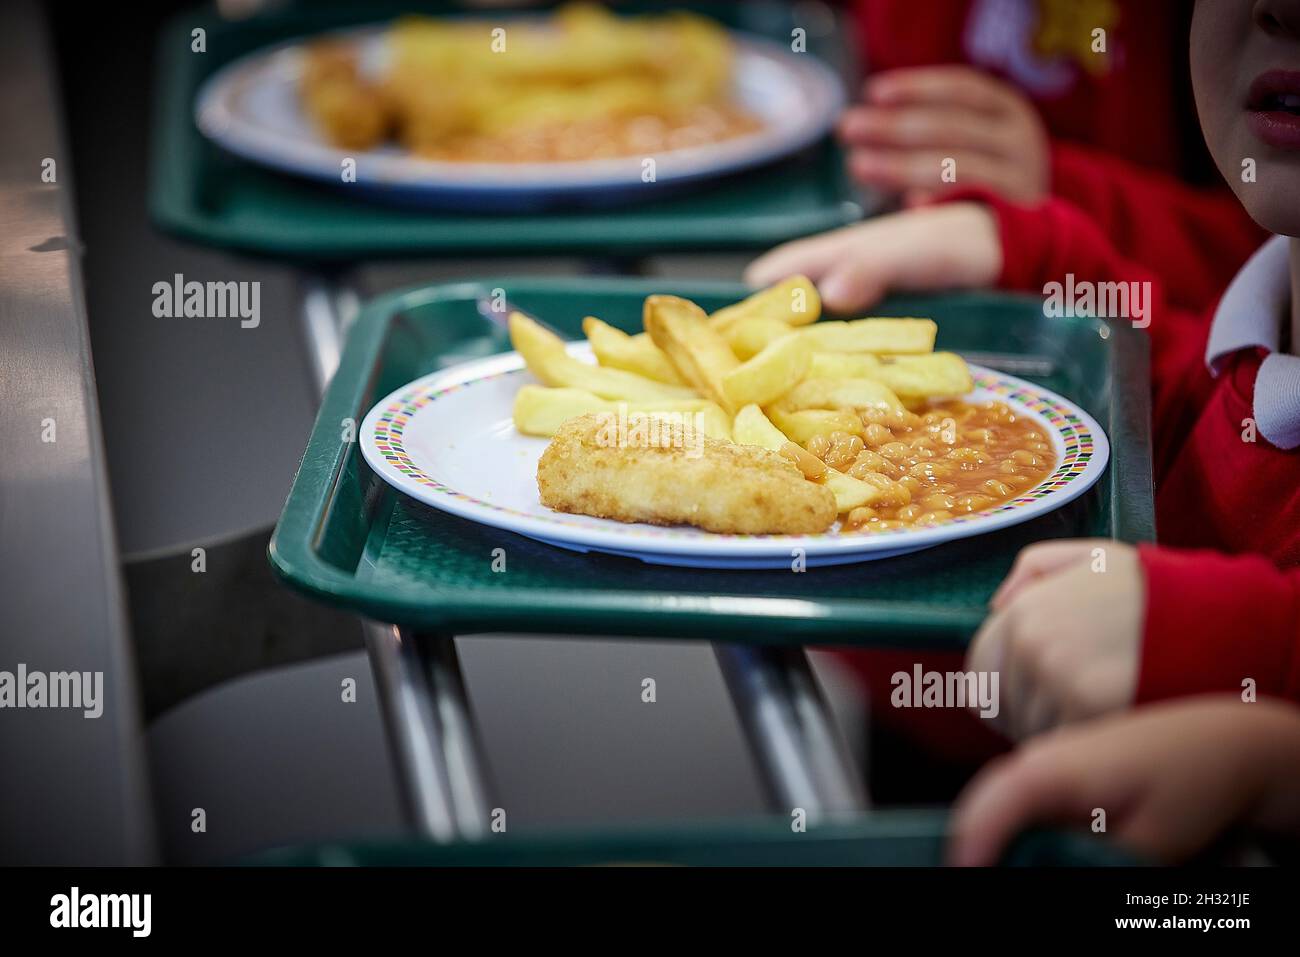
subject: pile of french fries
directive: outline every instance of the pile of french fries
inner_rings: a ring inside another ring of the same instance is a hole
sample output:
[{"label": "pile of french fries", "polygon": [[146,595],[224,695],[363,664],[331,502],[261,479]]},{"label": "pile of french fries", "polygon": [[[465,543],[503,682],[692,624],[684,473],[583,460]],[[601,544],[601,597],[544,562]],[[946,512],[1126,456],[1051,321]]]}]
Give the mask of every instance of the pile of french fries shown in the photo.
[{"label": "pile of french fries", "polygon": [[594,3],[570,3],[544,18],[493,20],[411,16],[400,18],[385,35],[387,54],[381,75],[370,76],[347,41],[326,39],[308,46],[299,88],[304,107],[330,142],[343,148],[369,149],[392,137],[418,155],[450,161],[542,161],[653,154],[660,150],[721,140],[756,129],[760,124],[732,98],[733,45],[725,29],[707,18],[679,11],[624,18]]},{"label": "pile of french fries", "polygon": [[[568,355],[564,341],[520,312],[508,317],[511,340],[540,385],[524,385],[516,395],[513,412],[515,426],[523,434],[550,437],[569,418],[592,412],[614,412],[624,403],[629,413],[700,413],[703,432],[713,438],[763,447],[793,459],[812,438],[840,432],[862,436],[869,423],[902,424],[930,400],[964,395],[974,389],[967,363],[957,354],[934,351],[937,324],[926,318],[867,318],[850,321],[821,321],[821,302],[814,284],[804,276],[795,276],[710,315],[688,299],[656,294],[644,300],[643,332],[632,335],[590,316],[582,324],[598,364],[593,366]],[[882,488],[828,467],[804,470],[807,477],[823,483],[833,492],[840,515],[880,500]]]}]

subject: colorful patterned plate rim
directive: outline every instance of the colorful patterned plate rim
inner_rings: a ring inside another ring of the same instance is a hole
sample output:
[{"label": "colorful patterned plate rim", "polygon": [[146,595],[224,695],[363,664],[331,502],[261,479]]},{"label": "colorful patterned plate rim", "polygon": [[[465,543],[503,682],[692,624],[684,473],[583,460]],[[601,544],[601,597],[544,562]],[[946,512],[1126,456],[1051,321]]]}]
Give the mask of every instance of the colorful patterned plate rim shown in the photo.
[{"label": "colorful patterned plate rim", "polygon": [[[1109,458],[1109,441],[1096,421],[1076,405],[1047,389],[1005,374],[972,365],[977,389],[966,398],[971,401],[998,399],[1042,425],[1052,440],[1059,467],[1044,482],[1006,503],[933,526],[864,533],[803,535],[722,535],[682,526],[662,527],[553,512],[539,503],[535,479],[536,462],[549,440],[519,435],[511,421],[512,399],[520,386],[535,381],[516,352],[460,364],[413,381],[377,403],[361,424],[363,458],[384,481],[421,502],[448,513],[567,548],[634,555],[650,562],[715,567],[786,567],[799,549],[811,565],[870,560],[1005,528],[1059,508],[1085,492],[1100,478]],[[578,359],[593,361],[589,344],[575,341],[568,351]]]}]

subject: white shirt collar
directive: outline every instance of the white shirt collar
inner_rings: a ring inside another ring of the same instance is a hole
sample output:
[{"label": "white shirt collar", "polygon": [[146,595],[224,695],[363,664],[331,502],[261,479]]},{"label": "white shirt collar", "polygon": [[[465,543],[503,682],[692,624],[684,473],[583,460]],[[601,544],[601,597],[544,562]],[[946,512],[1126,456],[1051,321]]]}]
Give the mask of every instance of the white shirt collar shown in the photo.
[{"label": "white shirt collar", "polygon": [[1218,375],[1227,356],[1243,349],[1260,347],[1268,352],[1257,375],[1253,400],[1255,420],[1260,433],[1272,444],[1283,449],[1300,448],[1300,356],[1278,355],[1282,326],[1290,313],[1289,237],[1277,236],[1265,243],[1241,269],[1221,298],[1212,321],[1206,353],[1206,363],[1212,375]]}]

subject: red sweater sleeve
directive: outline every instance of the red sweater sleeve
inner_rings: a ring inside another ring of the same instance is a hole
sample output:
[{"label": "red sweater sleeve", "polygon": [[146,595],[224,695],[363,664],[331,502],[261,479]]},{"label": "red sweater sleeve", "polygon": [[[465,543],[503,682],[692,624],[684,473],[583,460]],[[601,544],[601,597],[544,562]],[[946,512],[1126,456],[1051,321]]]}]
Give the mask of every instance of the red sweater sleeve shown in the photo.
[{"label": "red sweater sleeve", "polygon": [[1156,408],[1156,431],[1174,423],[1180,403],[1175,400],[1201,362],[1209,317],[1168,306],[1163,282],[1152,270],[1121,255],[1093,218],[1068,202],[1056,198],[1032,207],[1016,205],[984,190],[964,190],[944,200],[976,199],[988,205],[996,216],[1004,264],[998,282],[999,287],[1046,295],[1048,283],[1066,284],[1072,275],[1076,287],[1083,283],[1130,282],[1147,283],[1145,319],[1152,352],[1151,376]]},{"label": "red sweater sleeve", "polygon": [[1003,256],[1003,268],[997,284],[1004,288],[1043,293],[1046,283],[1064,281],[1071,272],[1078,281],[1151,281],[1162,298],[1163,285],[1153,271],[1124,257],[1115,247],[1092,218],[1069,202],[1054,198],[1029,207],[1010,202],[986,190],[964,190],[949,197],[954,200],[975,199],[989,205],[997,220]]},{"label": "red sweater sleeve", "polygon": [[1213,691],[1242,691],[1244,679],[1253,679],[1260,694],[1300,699],[1300,569],[1282,571],[1260,556],[1227,556],[1213,551],[1186,551],[1143,545],[1139,552],[1146,581],[1146,613],[1137,696],[1139,702]]},{"label": "red sweater sleeve", "polygon": [[1053,143],[1051,157],[1052,193],[1086,211],[1121,254],[1146,266],[1164,283],[1169,301],[1176,306],[1197,311],[1207,308],[1266,236],[1227,189],[1195,189],[1170,176],[1135,164],[1111,154],[1060,141]]}]

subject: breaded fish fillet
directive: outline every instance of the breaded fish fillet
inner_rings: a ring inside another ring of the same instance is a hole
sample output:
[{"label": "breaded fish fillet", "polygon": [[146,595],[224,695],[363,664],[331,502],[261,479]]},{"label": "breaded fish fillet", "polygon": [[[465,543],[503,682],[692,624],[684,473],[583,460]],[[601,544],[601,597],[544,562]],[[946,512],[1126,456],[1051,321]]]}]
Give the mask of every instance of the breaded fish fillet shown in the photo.
[{"label": "breaded fish fillet", "polygon": [[805,534],[826,531],[838,516],[834,496],[828,488],[806,479],[794,464],[774,452],[754,446],[739,445],[697,434],[677,447],[658,445],[631,430],[621,441],[612,441],[608,414],[591,413],[574,418],[562,424],[538,462],[537,479],[541,502],[552,509],[628,522],[692,525],[711,532],[749,534]]}]

